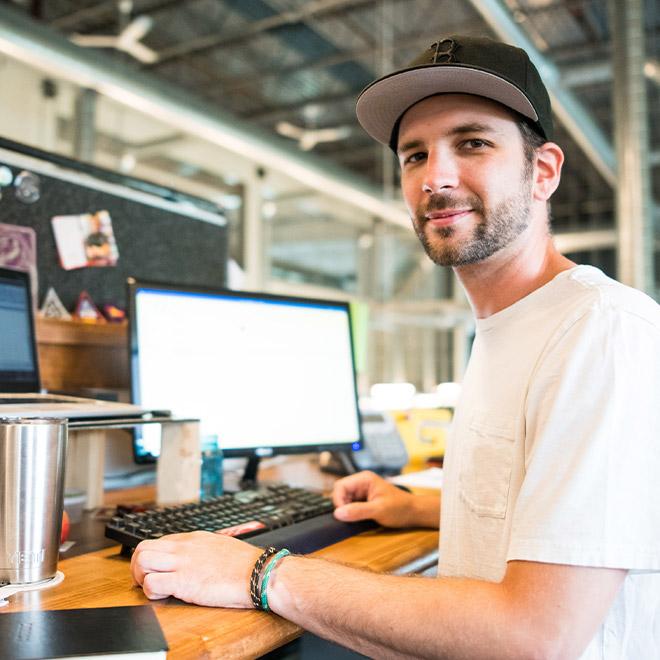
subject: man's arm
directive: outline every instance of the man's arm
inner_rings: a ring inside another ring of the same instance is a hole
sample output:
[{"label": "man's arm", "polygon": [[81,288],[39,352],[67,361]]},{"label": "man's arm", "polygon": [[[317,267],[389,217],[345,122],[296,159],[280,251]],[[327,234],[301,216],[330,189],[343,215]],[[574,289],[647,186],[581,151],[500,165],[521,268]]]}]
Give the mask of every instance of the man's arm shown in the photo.
[{"label": "man's arm", "polygon": [[[516,561],[510,562],[503,581],[499,584],[466,579],[399,577],[376,574],[313,558],[293,556],[284,558],[272,575],[267,590],[270,607],[274,612],[317,634],[373,657],[532,658],[568,658],[578,656],[590,641],[608,611],[625,576],[625,571]],[[132,569],[135,580],[151,600],[172,595],[184,601],[210,606],[251,607],[248,577],[261,550],[238,540],[204,532],[193,532],[141,543],[132,557]]]},{"label": "man's arm", "polygon": [[274,611],[308,630],[354,649],[371,657],[532,658],[571,658],[579,656],[591,639],[604,618],[625,576],[625,571],[522,562],[510,562],[504,581],[498,584],[466,579],[405,578],[363,573],[325,561],[294,557],[282,562],[269,589],[269,604]]}]

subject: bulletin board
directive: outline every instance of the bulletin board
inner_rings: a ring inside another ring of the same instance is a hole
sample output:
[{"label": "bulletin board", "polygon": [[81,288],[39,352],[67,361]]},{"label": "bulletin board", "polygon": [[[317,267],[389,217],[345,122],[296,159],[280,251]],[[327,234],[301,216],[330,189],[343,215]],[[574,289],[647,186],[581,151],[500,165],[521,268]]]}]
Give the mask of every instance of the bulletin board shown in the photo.
[{"label": "bulletin board", "polygon": [[[112,303],[126,308],[126,278],[189,285],[224,287],[226,280],[227,244],[227,227],[221,210],[210,202],[151,184],[0,139],[0,165],[7,181],[9,169],[13,181],[0,187],[0,223],[30,227],[36,231],[38,283],[38,302],[40,306],[49,287],[54,287],[67,310],[73,309],[81,291],[86,290],[97,305]],[[103,210],[109,212],[119,255],[115,266],[82,268],[68,271],[61,268],[51,223],[53,216],[93,213]],[[16,177],[25,172],[38,176],[38,199],[26,202],[17,194]]]}]

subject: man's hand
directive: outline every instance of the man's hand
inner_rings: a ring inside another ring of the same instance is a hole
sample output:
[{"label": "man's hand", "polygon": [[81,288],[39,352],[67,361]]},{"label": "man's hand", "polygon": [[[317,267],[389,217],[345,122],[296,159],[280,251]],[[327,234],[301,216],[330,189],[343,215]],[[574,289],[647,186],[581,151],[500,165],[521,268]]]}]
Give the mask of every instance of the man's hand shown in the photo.
[{"label": "man's hand", "polygon": [[372,519],[386,527],[398,528],[420,526],[437,528],[439,524],[439,497],[417,496],[403,491],[372,472],[364,471],[339,480],[335,483],[332,496],[333,502],[336,508],[334,514],[337,519],[350,522],[359,520]]},{"label": "man's hand", "polygon": [[134,579],[149,599],[158,599],[173,596],[187,602],[201,605],[246,608],[252,607],[249,589],[249,581],[252,570],[262,550],[239,540],[218,534],[199,531],[182,534],[174,534],[155,540],[142,541],[136,548],[131,561],[131,570]]}]

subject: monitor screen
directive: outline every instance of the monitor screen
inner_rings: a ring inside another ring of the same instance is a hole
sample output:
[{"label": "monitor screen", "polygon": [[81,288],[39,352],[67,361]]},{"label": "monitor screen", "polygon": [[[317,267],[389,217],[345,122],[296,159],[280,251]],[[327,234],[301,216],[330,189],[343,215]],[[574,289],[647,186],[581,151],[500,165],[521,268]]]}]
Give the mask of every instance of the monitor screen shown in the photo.
[{"label": "monitor screen", "polygon": [[[130,290],[132,392],[135,402],[152,409],[170,409],[175,416],[201,419],[201,437],[215,436],[227,456],[263,456],[279,453],[298,453],[360,446],[361,438],[348,303],[252,293],[133,283]],[[146,425],[135,441],[136,460],[144,462],[157,456],[160,450],[160,431]]]},{"label": "monitor screen", "polygon": [[0,268],[0,351],[0,392],[14,392],[37,391],[39,387],[38,365],[35,350],[34,334],[29,283],[29,276],[25,273]]}]

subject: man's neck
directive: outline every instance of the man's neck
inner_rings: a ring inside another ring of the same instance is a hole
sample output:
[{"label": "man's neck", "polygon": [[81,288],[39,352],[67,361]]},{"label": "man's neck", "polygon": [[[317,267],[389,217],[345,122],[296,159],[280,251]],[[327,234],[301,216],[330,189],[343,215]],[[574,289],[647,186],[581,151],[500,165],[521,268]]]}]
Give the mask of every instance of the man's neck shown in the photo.
[{"label": "man's neck", "polygon": [[455,268],[456,275],[465,289],[477,319],[486,318],[508,307],[549,282],[559,273],[576,265],[557,251],[550,237],[542,225],[543,234],[532,240],[520,240],[484,261],[479,263]]}]

